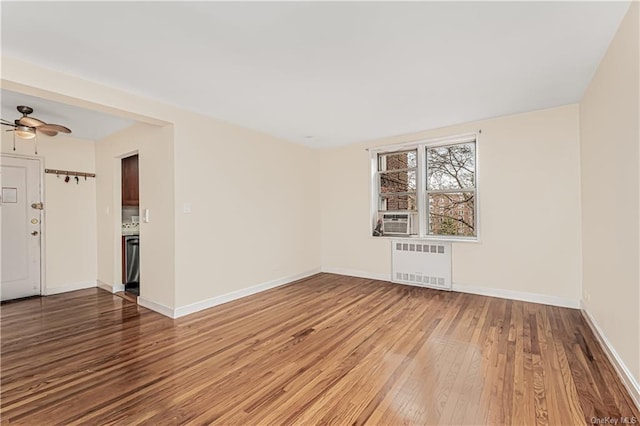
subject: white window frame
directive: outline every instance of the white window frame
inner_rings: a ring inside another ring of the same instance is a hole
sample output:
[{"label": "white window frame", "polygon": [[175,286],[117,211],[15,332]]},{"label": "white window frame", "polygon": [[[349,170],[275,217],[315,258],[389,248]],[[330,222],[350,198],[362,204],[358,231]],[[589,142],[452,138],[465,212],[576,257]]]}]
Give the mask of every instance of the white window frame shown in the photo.
[{"label": "white window frame", "polygon": [[[377,180],[376,184],[378,189],[378,207],[379,209],[380,197],[383,195],[379,193],[381,177],[383,173],[389,174],[390,173],[407,172],[416,170],[416,190],[415,194],[416,200],[416,208],[415,213],[417,213],[419,209],[418,205],[419,201],[418,194],[419,189],[417,180],[420,180],[418,163],[419,159],[416,151],[416,167],[408,167],[404,169],[395,169],[382,171],[378,170],[380,166],[379,159],[379,155],[376,155],[376,176]],[[406,192],[399,192],[387,193],[384,195],[405,195],[409,196],[413,194],[410,190]],[[406,212],[409,214],[415,210],[388,210],[389,214],[403,213]],[[403,153],[412,151],[415,149],[403,149],[405,150],[394,151],[391,153]]]},{"label": "white window frame", "polygon": [[[479,160],[480,131],[469,133],[446,137],[431,139],[424,139],[386,146],[373,147],[369,149],[371,166],[370,185],[370,196],[371,200],[370,211],[371,225],[369,234],[373,239],[418,238],[430,240],[460,242],[480,242],[480,217]],[[474,207],[474,229],[477,235],[470,237],[466,236],[432,235],[428,234],[428,216],[429,210],[426,183],[427,174],[426,153],[427,148],[467,143],[475,141],[475,184]],[[417,187],[416,191],[418,211],[418,234],[404,237],[396,235],[392,236],[381,236],[373,237],[371,233],[377,223],[380,191],[378,175],[378,155],[405,151],[417,149]]]}]

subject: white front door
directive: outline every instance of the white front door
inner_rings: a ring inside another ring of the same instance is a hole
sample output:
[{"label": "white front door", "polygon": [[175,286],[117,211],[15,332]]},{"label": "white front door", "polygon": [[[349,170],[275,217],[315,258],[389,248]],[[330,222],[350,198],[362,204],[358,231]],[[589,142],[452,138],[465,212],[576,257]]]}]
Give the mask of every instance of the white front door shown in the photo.
[{"label": "white front door", "polygon": [[42,212],[37,204],[41,202],[40,180],[41,167],[39,159],[19,158],[2,155],[0,159],[0,182],[1,186],[0,201],[1,241],[1,270],[0,295],[1,301],[41,294],[40,254]]}]

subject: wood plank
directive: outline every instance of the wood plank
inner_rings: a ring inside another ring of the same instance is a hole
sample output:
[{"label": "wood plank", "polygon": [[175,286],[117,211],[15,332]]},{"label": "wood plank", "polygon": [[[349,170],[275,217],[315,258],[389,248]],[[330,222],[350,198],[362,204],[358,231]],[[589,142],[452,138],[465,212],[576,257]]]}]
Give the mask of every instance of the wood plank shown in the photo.
[{"label": "wood plank", "polygon": [[97,288],[2,304],[0,346],[0,414],[3,424],[390,424],[591,424],[591,417],[640,417],[637,410],[578,310],[393,284],[331,274],[320,274],[173,321]]}]

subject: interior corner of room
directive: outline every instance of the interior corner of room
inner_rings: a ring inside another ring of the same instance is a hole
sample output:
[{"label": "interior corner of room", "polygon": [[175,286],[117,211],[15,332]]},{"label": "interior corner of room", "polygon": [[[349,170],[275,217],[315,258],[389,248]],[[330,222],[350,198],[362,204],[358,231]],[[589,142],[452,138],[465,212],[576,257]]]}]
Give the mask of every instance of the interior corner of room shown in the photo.
[{"label": "interior corner of room", "polygon": [[[493,115],[479,102],[477,116],[468,120],[454,110],[446,122],[436,104],[404,113],[407,117],[400,132],[348,134],[340,144],[337,129],[341,120],[367,124],[384,108],[373,100],[395,90],[392,84],[370,88],[371,103],[348,116],[335,118],[333,109],[306,105],[298,95],[286,99],[326,125],[325,145],[297,120],[276,120],[265,107],[257,113],[225,117],[163,101],[156,97],[106,85],[105,81],[58,71],[59,67],[33,63],[17,54],[3,54],[1,84],[3,129],[2,136],[2,280],[21,282],[15,293],[2,287],[2,298],[43,297],[98,287],[138,305],[135,316],[150,309],[174,320],[251,295],[261,294],[304,278],[327,274],[364,278],[365,288],[378,281],[526,302],[571,309],[588,324],[633,402],[640,407],[640,14],[640,3],[632,1],[625,10],[607,21],[615,31],[585,39],[573,52],[579,61],[580,47],[600,43],[602,48],[583,83],[564,90],[577,71],[569,61],[562,70],[565,80],[554,80],[543,65],[525,61],[517,69],[499,51],[493,59],[505,66],[484,75],[482,58],[455,62],[463,95],[502,99],[504,105],[517,105],[517,98],[530,97],[532,107]],[[472,183],[441,182],[430,188],[431,151],[462,144],[472,144]],[[498,75],[514,84],[509,91],[486,93],[478,80],[466,87],[464,67],[488,81]],[[527,88],[516,91],[518,69],[541,67]],[[351,104],[357,96],[336,88],[324,88],[333,102]],[[435,84],[424,90],[418,84],[407,93],[419,93],[429,100],[446,97]],[[371,75],[382,76],[394,67],[376,62],[365,67]],[[216,81],[243,77],[224,68]],[[73,132],[50,135],[52,122]],[[438,124],[422,127],[421,116],[430,114]],[[389,97],[402,107],[404,90]],[[273,131],[277,123],[287,122],[288,133]],[[15,110],[18,105],[34,107],[29,115]],[[297,87],[299,75],[287,74],[289,84]],[[258,86],[252,79],[238,95]],[[272,70],[295,70],[296,62]],[[326,74],[342,74],[327,64]],[[15,236],[17,250],[6,249]],[[507,43],[516,53],[522,45]],[[263,98],[255,96],[257,112]]]}]

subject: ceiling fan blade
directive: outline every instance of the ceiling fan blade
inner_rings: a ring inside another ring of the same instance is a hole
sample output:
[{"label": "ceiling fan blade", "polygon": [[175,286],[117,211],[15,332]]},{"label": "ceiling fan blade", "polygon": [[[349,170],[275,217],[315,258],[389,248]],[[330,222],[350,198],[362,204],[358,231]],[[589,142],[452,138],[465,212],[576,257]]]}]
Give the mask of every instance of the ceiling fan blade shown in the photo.
[{"label": "ceiling fan blade", "polygon": [[30,127],[38,127],[46,124],[46,123],[36,118],[24,116],[17,120],[18,124]]},{"label": "ceiling fan blade", "polygon": [[51,131],[65,133],[71,133],[71,130],[67,127],[55,124],[44,124],[41,126],[37,127],[38,130],[43,131],[43,130],[47,131]]},{"label": "ceiling fan blade", "polygon": [[0,122],[1,125],[4,125],[14,127],[14,128],[17,127],[15,124],[8,122]]},{"label": "ceiling fan blade", "polygon": [[40,126],[36,128],[36,130],[37,132],[42,133],[48,136],[55,136],[59,133],[57,131],[46,129],[42,129],[43,126]]}]

